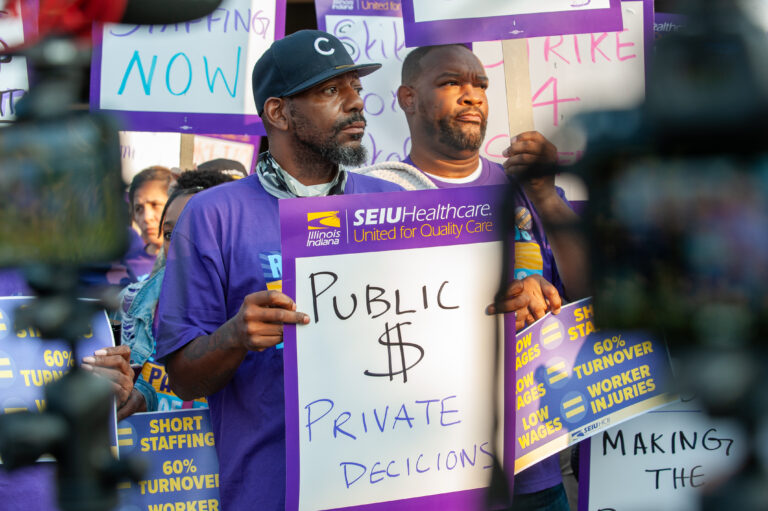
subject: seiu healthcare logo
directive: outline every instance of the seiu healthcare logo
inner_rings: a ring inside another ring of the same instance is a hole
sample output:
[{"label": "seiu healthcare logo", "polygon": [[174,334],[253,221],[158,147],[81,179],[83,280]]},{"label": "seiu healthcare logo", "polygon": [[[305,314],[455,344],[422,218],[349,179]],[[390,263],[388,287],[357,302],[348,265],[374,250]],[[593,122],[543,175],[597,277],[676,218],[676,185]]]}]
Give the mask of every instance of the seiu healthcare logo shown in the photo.
[{"label": "seiu healthcare logo", "polygon": [[339,211],[326,211],[322,212],[307,212],[307,227],[308,231],[307,246],[319,246],[338,245],[341,237],[341,221],[339,215]]}]

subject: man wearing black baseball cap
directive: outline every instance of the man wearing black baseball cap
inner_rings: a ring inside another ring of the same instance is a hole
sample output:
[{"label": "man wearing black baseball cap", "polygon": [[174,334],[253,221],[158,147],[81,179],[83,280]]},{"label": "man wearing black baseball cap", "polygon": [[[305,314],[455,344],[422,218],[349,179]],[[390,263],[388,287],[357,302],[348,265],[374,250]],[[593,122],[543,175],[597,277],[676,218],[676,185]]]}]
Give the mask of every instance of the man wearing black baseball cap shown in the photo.
[{"label": "man wearing black baseball cap", "polygon": [[256,63],[253,73],[254,99],[266,129],[270,150],[261,154],[254,175],[201,192],[190,200],[173,231],[158,311],[157,357],[166,361],[171,387],[183,400],[207,396],[220,466],[220,500],[224,510],[256,509],[267,510],[284,509],[285,464],[282,333],[284,323],[307,324],[309,319],[289,297],[278,291],[282,279],[278,198],[400,190],[399,186],[370,177],[347,173],[339,166],[360,164],[366,157],[361,142],[365,126],[359,77],[380,68],[378,64],[355,64],[338,38],[320,31],[300,31],[274,43]]},{"label": "man wearing black baseball cap", "polygon": [[[254,66],[252,78],[255,103],[267,132],[271,154],[289,174],[306,186],[323,184],[335,194],[343,190],[346,172],[337,172],[337,165],[357,166],[365,161],[366,152],[361,143],[364,131],[363,101],[359,94],[362,89],[359,78],[381,68],[380,64],[355,64],[342,43],[336,38],[321,31],[303,30],[274,43]],[[268,190],[284,192],[281,172],[268,168],[261,172],[262,183]],[[296,183],[286,177],[285,184],[293,195],[307,195],[301,187],[291,190]]]}]

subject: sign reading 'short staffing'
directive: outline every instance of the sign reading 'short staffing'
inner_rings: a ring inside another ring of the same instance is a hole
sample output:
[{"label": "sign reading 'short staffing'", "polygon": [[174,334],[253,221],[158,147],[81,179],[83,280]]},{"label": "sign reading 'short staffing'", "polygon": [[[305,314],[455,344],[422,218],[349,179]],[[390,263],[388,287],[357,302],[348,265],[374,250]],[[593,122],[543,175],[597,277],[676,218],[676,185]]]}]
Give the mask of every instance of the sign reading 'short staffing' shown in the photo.
[{"label": "sign reading 'short staffing'", "polygon": [[118,442],[121,455],[136,455],[147,461],[149,468],[142,479],[136,483],[126,482],[119,485],[122,509],[144,509],[151,511],[179,510],[219,511],[219,468],[210,421],[209,410],[203,409],[134,414],[118,424]]}]

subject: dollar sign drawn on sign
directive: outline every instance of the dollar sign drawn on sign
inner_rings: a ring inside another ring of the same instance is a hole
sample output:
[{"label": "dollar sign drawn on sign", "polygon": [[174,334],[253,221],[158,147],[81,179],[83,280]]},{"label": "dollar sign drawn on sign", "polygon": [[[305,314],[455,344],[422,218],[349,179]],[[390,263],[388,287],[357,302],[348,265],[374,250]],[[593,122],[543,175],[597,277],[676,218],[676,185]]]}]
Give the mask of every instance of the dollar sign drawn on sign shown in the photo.
[{"label": "dollar sign drawn on sign", "polygon": [[[377,373],[367,370],[363,371],[365,375],[373,377],[389,377],[391,382],[396,375],[403,374],[403,383],[407,382],[407,371],[417,365],[424,358],[424,349],[420,346],[416,344],[408,342],[403,342],[401,327],[412,324],[409,322],[403,322],[390,327],[388,323],[385,323],[385,331],[379,338],[377,342],[387,348],[388,366],[388,372]],[[419,354],[419,359],[407,366],[405,351],[406,347],[418,350]],[[400,353],[399,360],[401,369],[395,370],[398,367],[393,365],[393,348],[398,349]],[[395,332],[396,339],[393,342],[391,334]]]}]

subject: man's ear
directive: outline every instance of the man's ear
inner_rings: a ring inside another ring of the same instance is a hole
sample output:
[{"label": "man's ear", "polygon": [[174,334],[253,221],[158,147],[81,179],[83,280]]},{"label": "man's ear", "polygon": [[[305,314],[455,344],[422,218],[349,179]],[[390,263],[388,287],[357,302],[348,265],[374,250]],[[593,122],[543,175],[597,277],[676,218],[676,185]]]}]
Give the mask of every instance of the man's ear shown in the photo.
[{"label": "man's ear", "polygon": [[402,85],[398,88],[397,93],[398,103],[403,111],[407,114],[414,114],[416,106],[416,91],[411,87],[406,85]]},{"label": "man's ear", "polygon": [[262,118],[275,128],[286,132],[289,128],[289,122],[287,104],[286,100],[283,98],[270,97],[265,102]]}]

